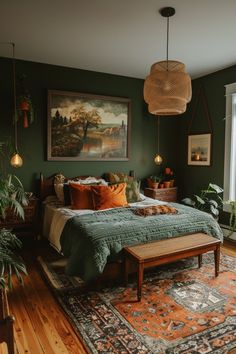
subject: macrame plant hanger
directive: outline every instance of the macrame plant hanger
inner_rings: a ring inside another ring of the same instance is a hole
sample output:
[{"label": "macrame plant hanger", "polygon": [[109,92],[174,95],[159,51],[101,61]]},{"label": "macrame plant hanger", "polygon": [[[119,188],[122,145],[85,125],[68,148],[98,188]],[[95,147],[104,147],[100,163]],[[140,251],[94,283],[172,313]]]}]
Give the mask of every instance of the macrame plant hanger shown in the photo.
[{"label": "macrame plant hanger", "polygon": [[213,129],[212,122],[208,107],[207,100],[203,85],[200,85],[198,89],[194,106],[191,120],[189,124],[188,131],[188,135],[194,134],[191,131],[192,126],[194,119],[195,119],[197,110],[199,106],[200,100],[202,97],[202,100],[205,116],[208,123],[209,131],[210,132],[203,132],[212,134],[213,133]]}]

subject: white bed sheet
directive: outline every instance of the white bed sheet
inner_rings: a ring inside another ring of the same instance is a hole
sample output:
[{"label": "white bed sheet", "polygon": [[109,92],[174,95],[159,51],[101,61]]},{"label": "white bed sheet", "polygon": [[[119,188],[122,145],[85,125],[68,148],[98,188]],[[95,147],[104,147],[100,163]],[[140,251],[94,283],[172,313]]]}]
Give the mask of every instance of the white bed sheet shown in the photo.
[{"label": "white bed sheet", "polygon": [[[46,199],[44,203],[43,236],[48,237],[50,244],[60,253],[61,251],[60,238],[64,227],[68,219],[72,218],[73,216],[77,216],[86,214],[100,212],[93,210],[88,209],[78,210],[73,210],[68,207],[63,207],[56,197],[51,196]],[[168,203],[150,198],[145,196],[141,193],[141,201],[134,203],[129,203],[130,206],[133,207],[141,208],[154,205],[164,205]]]}]

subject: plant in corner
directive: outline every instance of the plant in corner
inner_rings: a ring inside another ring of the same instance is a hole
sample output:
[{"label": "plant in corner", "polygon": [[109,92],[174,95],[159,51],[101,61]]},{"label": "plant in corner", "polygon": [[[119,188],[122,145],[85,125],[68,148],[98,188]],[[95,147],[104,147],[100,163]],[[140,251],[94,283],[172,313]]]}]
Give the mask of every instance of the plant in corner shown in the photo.
[{"label": "plant in corner", "polygon": [[[12,212],[19,217],[24,218],[24,214],[23,205],[27,205],[27,200],[22,183],[20,181],[15,175],[4,173],[3,162],[7,157],[6,151],[10,152],[6,148],[8,143],[0,142],[0,156],[1,160],[0,183],[0,219],[4,220],[8,213]],[[25,266],[21,258],[14,253],[14,249],[21,247],[21,242],[11,231],[1,227],[0,232],[0,289],[4,290],[7,288],[12,288],[12,275],[15,274],[18,280],[22,283],[22,274],[27,274]]]},{"label": "plant in corner", "polygon": [[196,195],[195,194],[193,198],[184,198],[181,202],[184,204],[206,212],[211,214],[215,219],[218,219],[219,214],[219,210],[222,209],[223,205],[223,201],[222,197],[223,189],[217,185],[210,182],[207,188],[208,189],[201,190],[200,195]]},{"label": "plant in corner", "polygon": [[230,231],[229,235],[227,235],[227,237],[231,236],[236,229],[236,200],[228,200],[230,201],[226,201],[225,204],[229,204],[231,209],[230,212],[230,217],[229,221]]}]

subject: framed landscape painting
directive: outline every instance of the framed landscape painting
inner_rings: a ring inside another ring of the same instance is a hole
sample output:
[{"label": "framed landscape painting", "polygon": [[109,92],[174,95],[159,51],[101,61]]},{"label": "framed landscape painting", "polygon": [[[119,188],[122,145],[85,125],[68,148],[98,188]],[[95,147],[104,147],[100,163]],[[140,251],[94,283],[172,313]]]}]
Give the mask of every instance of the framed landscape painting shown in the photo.
[{"label": "framed landscape painting", "polygon": [[190,165],[209,166],[211,162],[211,134],[201,134],[197,135],[189,135],[188,138],[188,165]]},{"label": "framed landscape painting", "polygon": [[48,160],[61,161],[86,161],[93,160],[97,161],[114,160],[128,160],[129,156],[130,136],[130,111],[131,101],[127,98],[122,98],[79,93],[48,90]]}]

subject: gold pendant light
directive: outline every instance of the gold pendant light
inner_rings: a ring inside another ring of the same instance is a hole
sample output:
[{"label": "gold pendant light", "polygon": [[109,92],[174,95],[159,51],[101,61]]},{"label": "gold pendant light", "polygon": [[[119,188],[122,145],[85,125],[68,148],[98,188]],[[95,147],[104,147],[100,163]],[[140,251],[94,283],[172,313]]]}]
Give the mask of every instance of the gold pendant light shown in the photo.
[{"label": "gold pendant light", "polygon": [[10,163],[13,167],[18,168],[22,166],[23,164],[23,160],[19,154],[18,152],[18,148],[17,129],[17,117],[16,98],[16,82],[15,63],[15,44],[13,43],[8,43],[12,45],[13,53],[12,59],[13,67],[13,86],[14,106],[13,114],[14,134],[14,153],[10,161]]},{"label": "gold pendant light", "polygon": [[157,147],[158,145],[157,153],[154,159],[154,161],[156,165],[161,165],[163,161],[163,159],[159,153],[159,139],[160,123],[160,118],[158,115],[157,120]]},{"label": "gold pendant light", "polygon": [[166,7],[160,10],[160,14],[167,19],[167,57],[166,61],[156,62],[151,67],[150,75],[146,79],[144,85],[144,99],[148,106],[149,112],[156,115],[177,115],[185,112],[187,103],[191,100],[192,93],[190,76],[185,71],[185,65],[182,63],[177,61],[169,60],[169,18],[175,14],[175,9],[171,7]]}]

